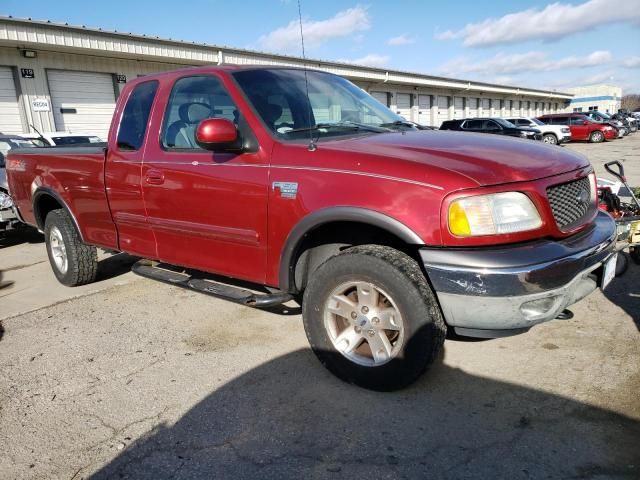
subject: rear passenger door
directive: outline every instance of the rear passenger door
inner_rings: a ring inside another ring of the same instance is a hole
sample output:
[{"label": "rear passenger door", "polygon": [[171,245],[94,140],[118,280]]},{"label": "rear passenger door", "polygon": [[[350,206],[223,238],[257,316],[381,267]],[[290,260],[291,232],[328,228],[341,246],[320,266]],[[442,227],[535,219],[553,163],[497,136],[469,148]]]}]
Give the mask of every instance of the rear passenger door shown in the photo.
[{"label": "rear passenger door", "polygon": [[268,155],[259,149],[254,152],[213,152],[202,149],[195,143],[195,132],[199,122],[207,118],[224,118],[249,129],[220,77],[214,74],[199,74],[180,77],[163,85],[162,97],[167,108],[156,110],[150,126],[151,131],[161,133],[146,148],[142,174],[143,188],[148,221],[156,235],[158,258],[164,262],[263,283],[266,271],[268,177]]},{"label": "rear passenger door", "polygon": [[105,169],[105,181],[111,213],[118,233],[119,249],[143,257],[156,257],[156,244],[154,235],[147,223],[141,180],[142,163],[148,122],[156,96],[159,84],[154,80],[141,83],[132,89],[121,111],[115,113],[118,128],[111,128],[108,154]]}]

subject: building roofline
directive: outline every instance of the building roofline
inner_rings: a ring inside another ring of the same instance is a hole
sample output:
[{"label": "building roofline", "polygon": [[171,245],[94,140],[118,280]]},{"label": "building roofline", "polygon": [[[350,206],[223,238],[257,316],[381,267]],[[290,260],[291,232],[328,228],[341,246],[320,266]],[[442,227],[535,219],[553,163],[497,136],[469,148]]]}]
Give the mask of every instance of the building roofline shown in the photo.
[{"label": "building roofline", "polygon": [[296,56],[245,49],[223,45],[210,44],[202,42],[187,41],[142,34],[103,29],[99,27],[88,27],[84,25],[75,25],[47,20],[35,20],[30,17],[26,18],[0,15],[0,21],[29,26],[37,25],[45,27],[81,32],[85,32],[119,38],[128,38],[140,41],[162,43],[168,45],[198,47],[217,52],[221,50],[232,53],[247,54],[265,58],[278,59],[285,61],[305,62],[307,64],[317,64],[321,66],[363,69],[367,71],[385,75],[403,75],[420,79],[456,83],[460,84],[460,88],[482,87],[515,90],[527,95],[540,94],[546,96],[564,97],[568,100],[575,95],[572,93],[499,84],[425,74],[417,72],[369,66],[352,63],[310,58],[304,59]]}]

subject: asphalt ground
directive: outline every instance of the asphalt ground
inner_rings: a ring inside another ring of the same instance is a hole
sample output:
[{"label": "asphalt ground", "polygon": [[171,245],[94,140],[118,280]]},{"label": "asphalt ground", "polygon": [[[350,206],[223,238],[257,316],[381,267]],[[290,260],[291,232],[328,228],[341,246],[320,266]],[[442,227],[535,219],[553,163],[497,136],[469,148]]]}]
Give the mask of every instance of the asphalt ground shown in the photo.
[{"label": "asphalt ground", "polygon": [[[572,307],[574,319],[544,323],[521,336],[483,341],[449,339],[438,362],[412,387],[391,394],[373,393],[343,383],[323,369],[308,348],[297,304],[273,313],[256,310],[133,276],[128,270],[134,259],[125,255],[102,255],[100,282],[73,290],[57,284],[50,270],[40,234],[15,235],[0,241],[0,269],[11,285],[0,290],[0,317],[4,329],[0,341],[0,478],[453,478],[621,478],[640,478],[640,266],[631,265],[625,275]],[[574,143],[564,147],[586,153],[599,174],[605,161],[623,160],[631,183],[640,186],[640,133],[621,140],[595,145]]]}]

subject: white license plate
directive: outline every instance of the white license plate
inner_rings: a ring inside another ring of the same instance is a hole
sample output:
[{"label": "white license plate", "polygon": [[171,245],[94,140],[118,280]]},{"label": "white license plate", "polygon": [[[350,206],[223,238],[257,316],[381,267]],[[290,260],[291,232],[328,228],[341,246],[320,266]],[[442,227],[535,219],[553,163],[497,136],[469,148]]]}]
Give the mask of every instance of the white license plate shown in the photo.
[{"label": "white license plate", "polygon": [[608,259],[604,265],[604,270],[603,274],[602,287],[603,291],[612,280],[615,276],[617,259],[618,255],[619,254],[615,253]]}]

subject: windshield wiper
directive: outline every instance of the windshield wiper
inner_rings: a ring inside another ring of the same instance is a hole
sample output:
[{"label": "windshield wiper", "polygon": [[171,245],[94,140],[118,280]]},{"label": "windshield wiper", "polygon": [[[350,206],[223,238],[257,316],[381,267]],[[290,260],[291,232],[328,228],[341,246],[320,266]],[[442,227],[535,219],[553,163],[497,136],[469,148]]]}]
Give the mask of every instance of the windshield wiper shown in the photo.
[{"label": "windshield wiper", "polygon": [[360,130],[365,131],[379,133],[387,132],[390,130],[382,126],[376,126],[348,121],[345,122],[319,123],[309,127],[305,127],[295,128],[282,133],[286,134],[294,132],[313,131],[323,129],[330,129],[334,128],[341,129],[348,129],[356,131]]},{"label": "windshield wiper", "polygon": [[415,128],[415,125],[409,121],[397,120],[397,121],[386,123],[380,124],[379,126],[384,128],[388,128],[404,126]]}]

